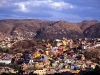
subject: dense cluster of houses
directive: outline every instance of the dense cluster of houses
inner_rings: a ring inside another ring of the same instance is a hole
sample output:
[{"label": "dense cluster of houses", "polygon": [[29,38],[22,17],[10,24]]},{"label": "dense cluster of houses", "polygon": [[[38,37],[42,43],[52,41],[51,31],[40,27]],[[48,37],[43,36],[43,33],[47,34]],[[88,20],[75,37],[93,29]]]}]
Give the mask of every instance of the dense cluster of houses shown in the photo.
[{"label": "dense cluster of houses", "polygon": [[20,37],[5,37],[4,39],[0,41],[0,47],[3,48],[9,48],[15,43],[21,40],[24,40],[24,38]]},{"label": "dense cluster of houses", "polygon": [[[20,70],[19,70],[15,72],[13,70],[13,73],[26,74],[32,73],[41,75],[52,74],[57,73],[68,72],[72,73],[77,74],[82,70],[83,71],[92,71],[98,66],[100,66],[100,63],[96,63],[91,61],[91,59],[87,59],[84,54],[85,51],[89,49],[95,49],[95,47],[99,47],[100,46],[99,39],[92,39],[88,38],[82,39],[68,39],[64,38],[62,39],[53,39],[55,40],[45,39],[47,40],[42,39],[41,42],[45,45],[41,48],[37,48],[39,47],[35,46],[34,51],[26,51],[22,53],[11,54],[5,53],[0,53],[0,63],[11,64],[18,64],[20,66]],[[2,68],[1,73],[6,72],[6,71],[2,69],[6,69],[4,68]],[[12,41],[9,38],[7,39],[10,41]]]}]

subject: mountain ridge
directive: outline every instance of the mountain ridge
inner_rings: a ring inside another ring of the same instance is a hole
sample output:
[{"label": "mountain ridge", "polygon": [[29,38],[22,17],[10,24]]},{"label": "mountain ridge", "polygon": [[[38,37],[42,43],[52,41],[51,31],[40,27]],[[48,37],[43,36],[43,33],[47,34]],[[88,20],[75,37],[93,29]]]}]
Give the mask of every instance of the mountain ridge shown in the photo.
[{"label": "mountain ridge", "polygon": [[[95,20],[90,20],[92,21],[87,20],[81,21],[83,22],[74,23],[62,20],[58,21],[48,21],[44,20],[32,19],[8,19],[4,20],[0,20],[0,33],[2,33],[6,34],[10,36],[15,36],[22,37],[27,39],[28,38],[35,38],[33,37],[38,38],[56,38],[65,37],[72,38],[70,37],[77,38],[81,38],[88,37],[86,35],[88,35],[89,38],[90,37],[96,38],[95,37],[95,35],[98,39],[100,36],[97,37],[96,34],[97,36],[96,32],[94,33],[90,31],[90,33],[86,34],[85,31],[86,31],[91,28],[92,25],[93,26],[95,26],[95,25],[99,27],[100,26],[99,22],[100,23],[99,21]],[[98,32],[98,36],[100,33],[100,32]],[[93,30],[95,30],[93,27],[92,28]],[[91,35],[89,34],[92,34],[93,33],[92,37]]]}]

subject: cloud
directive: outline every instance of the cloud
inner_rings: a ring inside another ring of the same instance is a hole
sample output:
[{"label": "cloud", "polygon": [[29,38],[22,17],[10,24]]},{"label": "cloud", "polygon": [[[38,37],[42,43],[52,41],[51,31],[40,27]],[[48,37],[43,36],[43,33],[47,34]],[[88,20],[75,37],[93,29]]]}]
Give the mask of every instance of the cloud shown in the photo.
[{"label": "cloud", "polygon": [[8,5],[7,0],[0,0],[0,8],[1,8],[4,7],[2,8],[8,7]]},{"label": "cloud", "polygon": [[16,3],[14,4],[18,6],[18,9],[13,10],[15,11],[19,11],[24,12],[28,12],[28,9],[27,9],[25,4],[23,3]]},{"label": "cloud", "polygon": [[50,3],[51,8],[57,10],[69,9],[73,9],[74,7],[74,6],[68,3],[62,2],[52,2],[54,3]]},{"label": "cloud", "polygon": [[[47,10],[56,11],[60,11],[69,9],[73,9],[74,7],[72,4],[64,2],[63,0],[15,0],[17,1],[13,0],[1,0],[0,7],[1,9],[5,8],[3,9],[8,9],[12,11],[13,13],[13,11],[16,12],[31,13],[31,12],[35,13],[36,11],[40,12],[39,11],[37,11],[41,9],[41,11],[45,11],[44,12]],[[12,10],[8,8],[14,8]]]},{"label": "cloud", "polygon": [[56,2],[52,0],[36,0],[32,1],[34,0],[28,0],[30,1],[26,1],[18,2],[14,3],[14,5],[18,6],[18,9],[16,9],[17,11],[28,12],[33,8],[33,9],[37,7],[44,8],[45,8],[61,11],[59,10],[68,9],[73,9],[74,7],[74,6],[68,3],[62,2],[64,1]]},{"label": "cloud", "polygon": [[13,0],[1,0],[0,4],[0,8],[8,9],[7,8],[9,9],[10,7],[15,8],[15,9],[11,11],[20,12],[26,12],[24,13],[30,12],[35,9],[36,10],[35,8],[49,9],[52,10],[60,11],[63,10],[72,9],[76,6],[73,6],[72,4],[65,2],[62,0],[15,0],[17,1]]},{"label": "cloud", "polygon": [[96,19],[100,20],[99,13],[100,13],[100,9],[99,9],[100,7],[99,0],[90,0],[92,1],[88,0],[90,1],[86,0],[0,0],[0,18],[2,19],[13,18],[11,19],[16,18],[20,18],[18,19],[22,18],[20,19],[25,18],[33,18],[45,20],[61,20],[74,21],[74,22],[77,21],[81,21],[85,19]]}]

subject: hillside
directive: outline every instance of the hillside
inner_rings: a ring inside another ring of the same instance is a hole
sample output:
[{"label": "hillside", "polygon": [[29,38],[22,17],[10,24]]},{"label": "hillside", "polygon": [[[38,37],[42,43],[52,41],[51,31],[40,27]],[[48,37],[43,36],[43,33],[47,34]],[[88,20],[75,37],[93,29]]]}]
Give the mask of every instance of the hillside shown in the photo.
[{"label": "hillside", "polygon": [[[8,36],[14,36],[23,37],[27,39],[30,38],[54,38],[67,37],[71,38],[75,37],[76,38],[91,37],[100,37],[100,32],[96,29],[99,28],[100,24],[100,22],[96,20],[92,20],[90,21],[85,20],[79,23],[72,23],[65,21],[61,20],[59,21],[54,22],[56,21],[45,21],[33,19],[9,19],[7,20],[0,20],[0,33],[4,34]],[[0,36],[2,37],[5,35]]]},{"label": "hillside", "polygon": [[97,23],[89,27],[85,30],[84,30],[83,34],[87,37],[97,38],[100,37],[100,23]]}]

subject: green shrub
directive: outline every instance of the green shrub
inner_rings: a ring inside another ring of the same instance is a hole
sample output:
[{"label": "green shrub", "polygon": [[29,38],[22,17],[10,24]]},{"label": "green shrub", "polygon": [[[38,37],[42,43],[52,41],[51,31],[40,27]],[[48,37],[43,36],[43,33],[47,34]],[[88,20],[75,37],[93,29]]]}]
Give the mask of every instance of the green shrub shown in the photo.
[{"label": "green shrub", "polygon": [[2,67],[5,67],[5,63],[0,63],[1,68]]},{"label": "green shrub", "polygon": [[17,71],[18,70],[20,70],[20,66],[17,64],[11,64],[9,65],[7,66],[11,68],[12,68]]}]

